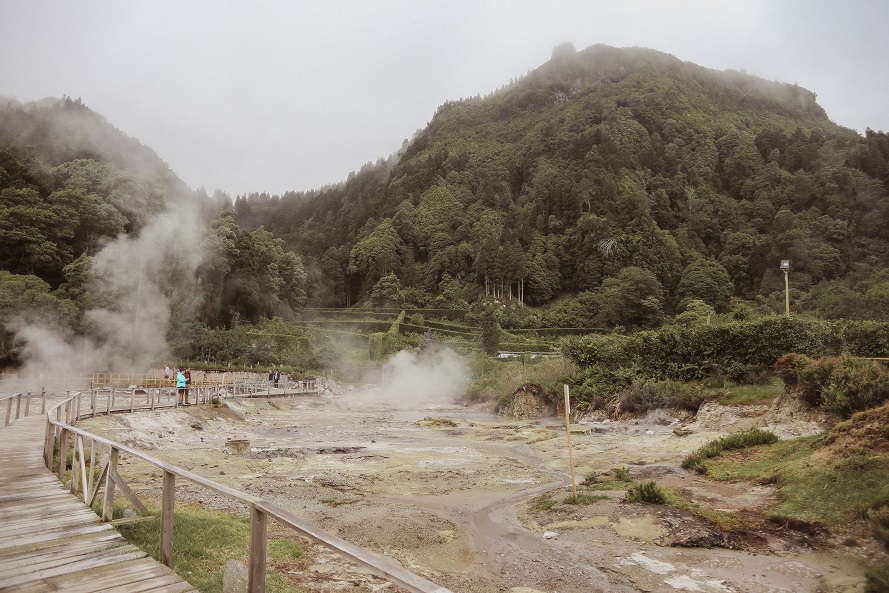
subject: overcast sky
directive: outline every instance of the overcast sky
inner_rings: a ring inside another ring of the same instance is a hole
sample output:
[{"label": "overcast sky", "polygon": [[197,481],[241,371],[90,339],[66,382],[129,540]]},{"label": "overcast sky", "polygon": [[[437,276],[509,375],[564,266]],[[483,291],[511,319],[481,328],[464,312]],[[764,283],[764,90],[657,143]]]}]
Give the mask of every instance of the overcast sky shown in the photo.
[{"label": "overcast sky", "polygon": [[426,125],[443,101],[488,93],[547,61],[556,45],[569,41],[579,50],[594,44],[649,47],[710,68],[743,70],[767,79],[798,84],[813,91],[833,122],[863,132],[868,127],[889,132],[889,3],[884,0],[684,0],[599,0],[496,1],[474,0],[273,1],[141,0],[0,0],[0,95],[27,101],[65,95],[78,98],[121,130],[154,149],[189,186],[236,193],[305,190],[344,180],[349,172],[396,151],[404,140]]}]

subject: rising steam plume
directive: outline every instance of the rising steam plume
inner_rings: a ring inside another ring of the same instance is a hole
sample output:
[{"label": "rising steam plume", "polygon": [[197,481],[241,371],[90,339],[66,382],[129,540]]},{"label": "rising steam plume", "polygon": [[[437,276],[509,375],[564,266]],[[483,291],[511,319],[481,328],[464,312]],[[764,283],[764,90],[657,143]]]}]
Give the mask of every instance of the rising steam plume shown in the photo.
[{"label": "rising steam plume", "polygon": [[369,402],[386,404],[395,408],[404,409],[453,403],[456,396],[461,395],[467,386],[469,373],[467,365],[461,357],[449,348],[441,348],[416,354],[412,352],[402,350],[390,358],[382,367],[378,388],[361,394],[362,399]]},{"label": "rising steam plume", "polygon": [[[105,308],[97,308],[86,312],[85,320],[90,329],[90,337],[72,337],[61,334],[57,328],[36,324],[19,327],[16,340],[24,343],[22,354],[23,366],[20,375],[23,381],[36,376],[73,376],[91,372],[143,372],[167,358],[168,350],[166,339],[170,320],[169,295],[173,286],[193,286],[195,271],[201,259],[202,222],[192,202],[178,201],[169,204],[168,209],[150,219],[137,235],[122,235],[107,245],[93,259],[93,270],[102,291],[109,291],[115,305]],[[21,385],[12,388],[23,389]]]}]

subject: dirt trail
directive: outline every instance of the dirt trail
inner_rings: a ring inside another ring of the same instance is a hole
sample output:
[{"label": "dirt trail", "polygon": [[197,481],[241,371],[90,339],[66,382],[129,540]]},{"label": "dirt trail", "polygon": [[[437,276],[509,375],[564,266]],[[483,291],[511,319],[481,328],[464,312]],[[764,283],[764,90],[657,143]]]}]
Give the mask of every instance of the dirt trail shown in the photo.
[{"label": "dirt trail", "polygon": [[[761,532],[728,539],[701,520],[675,508],[624,503],[625,487],[599,493],[605,498],[588,505],[557,504],[548,510],[538,503],[544,494],[560,502],[571,492],[564,424],[554,417],[537,422],[509,420],[461,405],[406,411],[368,403],[355,393],[322,398],[304,397],[229,401],[229,408],[200,407],[91,419],[82,426],[151,452],[158,457],[218,481],[277,502],[299,516],[457,592],[570,593],[654,591],[850,593],[863,590],[863,572],[879,552],[864,534],[842,544],[829,538],[817,541],[798,533]],[[775,495],[769,487],[709,482],[679,468],[683,456],[721,433],[698,425],[689,436],[676,436],[667,417],[648,421],[577,424],[572,435],[577,482],[592,474],[607,475],[616,466],[627,466],[635,479],[650,479],[683,489],[699,504],[741,514],[760,511]],[[309,591],[393,590],[320,548],[308,545],[310,561],[293,578]],[[160,484],[134,462],[123,467],[137,490],[154,495]],[[240,510],[210,493],[183,486],[176,494],[211,507]],[[232,439],[250,442],[237,448]],[[676,544],[714,546],[718,547],[680,547]]]}]

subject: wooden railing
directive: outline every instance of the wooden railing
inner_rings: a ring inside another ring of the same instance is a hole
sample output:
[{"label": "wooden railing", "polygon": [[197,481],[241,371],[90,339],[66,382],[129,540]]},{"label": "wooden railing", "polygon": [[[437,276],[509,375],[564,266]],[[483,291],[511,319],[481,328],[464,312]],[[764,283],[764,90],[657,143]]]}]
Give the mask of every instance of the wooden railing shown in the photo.
[{"label": "wooden railing", "polygon": [[[0,397],[0,414],[5,407],[5,420],[3,426],[7,426],[20,418],[38,414],[43,414],[46,410],[46,392],[42,391],[39,395],[34,396],[31,392],[21,393],[17,393]],[[40,401],[39,406],[31,402],[36,398]],[[13,415],[13,409],[15,409],[15,413]],[[39,412],[35,410],[39,408]]]},{"label": "wooden railing", "polygon": [[[47,468],[56,472],[61,482],[65,481],[69,446],[73,450],[69,491],[81,496],[87,505],[92,506],[103,488],[102,520],[114,524],[129,520],[112,520],[113,501],[117,487],[143,518],[151,514],[126,483],[118,471],[120,454],[124,453],[148,463],[162,470],[161,522],[160,531],[160,561],[172,569],[174,522],[175,484],[177,477],[239,502],[250,510],[248,593],[264,593],[266,576],[267,523],[270,518],[295,532],[335,551],[379,576],[411,593],[450,593],[449,590],[382,559],[361,548],[305,522],[279,506],[154,458],[138,450],[77,428],[73,424],[79,419],[126,409],[114,404],[114,389],[106,393],[94,389],[86,399],[83,393],[76,393],[46,410],[46,429],[44,445],[44,460]],[[169,402],[154,401],[149,393],[146,405],[139,401],[140,406],[167,407]],[[106,462],[98,464],[97,448],[107,449]],[[135,394],[131,394],[128,406],[135,411]],[[84,454],[88,445],[90,456]]]}]

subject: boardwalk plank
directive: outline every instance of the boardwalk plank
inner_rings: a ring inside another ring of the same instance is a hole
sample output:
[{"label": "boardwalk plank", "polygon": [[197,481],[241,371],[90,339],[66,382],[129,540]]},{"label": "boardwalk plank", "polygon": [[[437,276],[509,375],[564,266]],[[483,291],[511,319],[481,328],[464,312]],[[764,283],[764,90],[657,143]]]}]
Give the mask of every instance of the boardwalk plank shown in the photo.
[{"label": "boardwalk plank", "polygon": [[4,443],[0,456],[0,583],[2,593],[46,593],[60,591],[75,593],[183,593],[195,590],[171,570],[128,543],[110,524],[104,523],[81,499],[67,491],[53,474],[44,467],[42,454],[45,420],[41,415],[22,419],[0,430],[0,442]]}]

